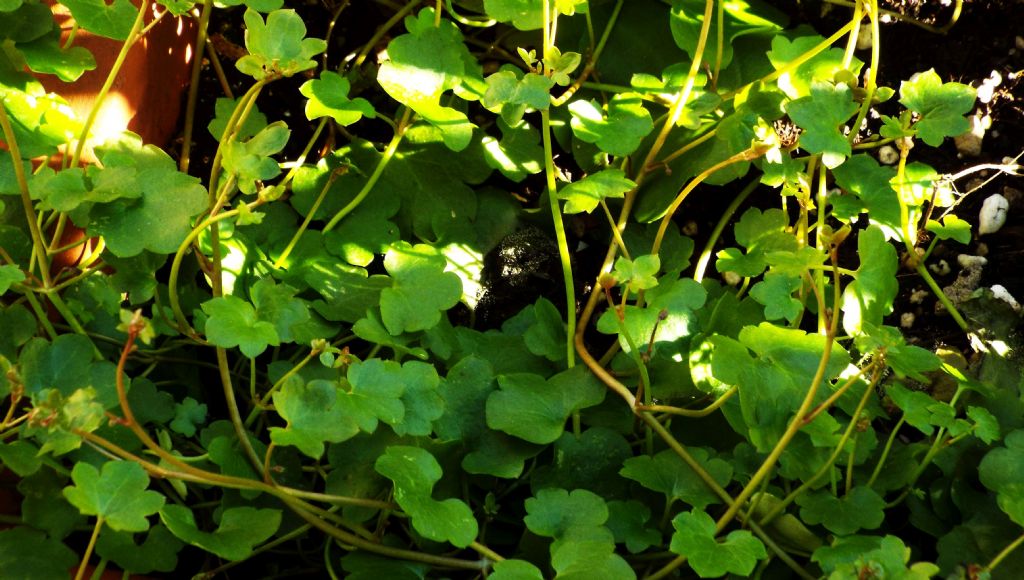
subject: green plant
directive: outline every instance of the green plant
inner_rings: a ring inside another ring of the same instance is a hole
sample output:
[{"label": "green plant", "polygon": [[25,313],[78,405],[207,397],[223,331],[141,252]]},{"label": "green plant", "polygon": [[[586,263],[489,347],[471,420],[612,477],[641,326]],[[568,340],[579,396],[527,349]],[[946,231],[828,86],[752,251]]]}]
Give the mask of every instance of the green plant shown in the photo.
[{"label": "green plant", "polygon": [[[926,229],[938,239],[964,240],[970,225],[949,214],[939,223],[931,213],[956,201],[936,171],[910,159],[913,144],[935,146],[965,131],[974,90],[925,71],[894,89],[875,85],[880,62],[877,1],[855,4],[847,24],[824,39],[762,2],[523,0],[380,1],[377,30],[346,58],[320,58],[331,43],[308,36],[303,19],[274,0],[244,2],[246,55],[236,65],[252,82],[241,97],[220,99],[208,128],[218,141],[208,176],[183,174],[168,154],[129,135],[96,147],[98,165],[77,166],[90,131],[21,69],[73,78],[90,65],[87,56],[58,44],[48,10],[27,0],[0,3],[11,22],[0,67],[1,197],[0,352],[6,408],[0,462],[22,478],[23,511],[0,536],[0,568],[22,578],[53,578],[94,558],[132,572],[212,575],[252,560],[268,575],[315,565],[354,577],[625,578],[731,574],[850,578],[1018,573],[1024,562],[1014,550],[1024,539],[1019,348],[1013,337],[1020,318],[982,296],[954,305],[925,268],[931,248],[917,252]],[[973,367],[912,344],[886,321],[897,295],[900,252],[984,354]],[[298,93],[314,132],[295,159],[283,154],[303,120],[266,122],[260,95],[274,82],[306,74]],[[134,44],[142,33],[142,6],[67,3],[83,28]],[[685,201],[716,186],[734,196],[700,254],[677,224]],[[82,264],[54,272],[49,265],[68,220],[102,244]],[[482,331],[471,322],[488,303],[552,285],[558,292],[538,298]],[[754,190],[774,191],[734,220],[735,245],[716,252],[716,243]],[[528,225],[552,236],[520,253],[503,240]],[[27,159],[50,156],[75,136],[77,151],[59,171]],[[853,55],[862,20],[875,29],[868,67]],[[185,569],[176,556],[189,545],[213,556],[202,569]],[[900,148],[897,168],[880,165],[869,152],[892,142]],[[581,240],[605,249],[598,265],[572,249]],[[851,130],[884,105],[877,130]],[[193,10],[188,1],[157,4],[173,15]],[[525,193],[542,182],[540,199],[520,201],[507,190]],[[197,5],[202,39],[214,8]],[[335,22],[357,9],[340,1],[332,7]],[[493,247],[511,261],[489,270]],[[733,287],[708,277],[712,257],[716,269]],[[326,154],[311,158],[329,128]],[[502,280],[515,282],[504,295],[492,288]],[[378,64],[368,57],[389,37]]]}]

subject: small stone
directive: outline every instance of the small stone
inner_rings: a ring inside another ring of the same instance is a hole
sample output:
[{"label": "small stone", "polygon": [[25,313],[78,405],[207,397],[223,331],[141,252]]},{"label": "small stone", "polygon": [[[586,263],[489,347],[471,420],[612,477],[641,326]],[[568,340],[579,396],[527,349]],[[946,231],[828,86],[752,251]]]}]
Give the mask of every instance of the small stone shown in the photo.
[{"label": "small stone", "polygon": [[[911,295],[909,299],[912,304],[922,304],[924,301],[930,294],[929,290],[923,289],[919,289],[914,291]],[[948,268],[948,264],[946,264],[947,270]]]},{"label": "small stone", "polygon": [[963,156],[976,157],[980,155],[982,150],[982,144],[986,129],[984,121],[982,117],[976,114],[969,118],[970,124],[970,129],[965,133],[954,138],[954,142],[958,150]]},{"label": "small stone", "polygon": [[979,256],[987,256],[989,252],[988,246],[983,242],[979,242],[975,249],[975,254]]},{"label": "small stone", "polygon": [[692,220],[687,220],[683,225],[681,229],[682,233],[687,236],[694,236],[699,232],[699,227],[696,221]]},{"label": "small stone", "polygon": [[952,271],[947,261],[943,259],[935,263],[929,265],[929,269],[935,274],[939,276],[944,276],[948,275]]},{"label": "small stone", "polygon": [[901,315],[900,320],[900,326],[903,328],[908,329],[912,327],[915,321],[916,317],[913,312],[906,312]]},{"label": "small stone", "polygon": [[881,163],[887,165],[892,165],[899,161],[899,153],[895,148],[889,145],[886,145],[879,148],[878,153],[878,158]]},{"label": "small stone", "polygon": [[1015,44],[1015,47],[1019,50],[1024,50],[1024,37],[1017,35],[1014,40]]},{"label": "small stone", "polygon": [[977,98],[979,102],[987,104],[991,102],[994,97],[996,88],[1002,83],[1003,79],[1001,75],[998,71],[992,71],[989,77],[983,81],[977,90]]},{"label": "small stone", "polygon": [[741,283],[743,278],[735,272],[728,271],[723,273],[722,277],[726,284],[733,287],[737,286]]},{"label": "small stone", "polygon": [[957,257],[958,264],[964,269],[981,268],[987,264],[987,258],[980,256],[964,254],[959,254]]},{"label": "small stone", "polygon": [[994,297],[1007,302],[1012,307],[1015,312],[1021,312],[1021,306],[1018,302],[1003,285],[994,285],[990,287]]},{"label": "small stone", "polygon": [[979,225],[978,229],[979,235],[983,235],[993,233],[997,231],[1005,224],[1009,207],[1009,202],[1002,194],[994,194],[986,198],[979,213]]}]

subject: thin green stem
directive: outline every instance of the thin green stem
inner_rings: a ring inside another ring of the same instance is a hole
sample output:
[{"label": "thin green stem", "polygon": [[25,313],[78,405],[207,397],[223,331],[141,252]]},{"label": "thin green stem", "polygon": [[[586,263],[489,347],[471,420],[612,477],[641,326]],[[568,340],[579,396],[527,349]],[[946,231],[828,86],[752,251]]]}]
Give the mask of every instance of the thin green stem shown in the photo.
[{"label": "thin green stem", "polygon": [[729,205],[724,211],[713,229],[696,265],[693,279],[699,283],[703,280],[704,275],[717,242],[728,223],[730,222],[740,206],[760,184],[760,178],[755,178],[750,181],[731,201]]},{"label": "thin green stem", "polygon": [[566,345],[568,368],[575,367],[575,351],[573,345],[573,339],[576,327],[575,296],[575,290],[571,267],[571,259],[568,247],[568,243],[557,194],[556,174],[554,166],[552,140],[549,110],[541,111],[542,119],[542,131],[547,191],[550,210],[558,246],[565,289],[566,303],[567,336]]},{"label": "thin green stem", "polygon": [[90,560],[98,538],[99,534],[104,522],[104,518],[102,516],[98,516],[94,525],[93,530],[86,548],[83,554],[82,559],[75,576],[75,580],[82,580],[86,571],[88,562]]},{"label": "thin green stem", "polygon": [[890,452],[896,437],[900,429],[906,421],[906,417],[902,416],[892,429],[880,456],[867,483],[867,487],[872,487],[880,474]]},{"label": "thin green stem", "polygon": [[27,177],[24,170],[24,164],[18,143],[8,116],[4,99],[0,99],[0,126],[10,154],[25,216],[33,242],[33,250],[36,257],[44,287],[49,288],[52,284],[50,273],[49,261],[47,257],[46,246],[41,233],[29,191]]},{"label": "thin green stem", "polygon": [[411,109],[405,109],[402,118],[396,126],[394,134],[369,178],[355,198],[335,214],[321,231],[325,234],[334,228],[346,216],[362,203],[372,190],[382,175],[384,170],[396,154],[397,149],[403,138],[412,113]]},{"label": "thin green stem", "polygon": [[245,454],[256,470],[260,471],[263,465],[253,447],[241,418],[234,392],[227,360],[226,350],[221,347],[216,347],[216,356],[225,400],[231,421],[242,449]]},{"label": "thin green stem", "polygon": [[198,23],[198,29],[194,46],[192,67],[190,73],[190,83],[185,113],[182,146],[179,162],[179,170],[184,173],[188,173],[196,107],[198,101],[199,79],[203,61],[201,56],[208,39],[208,28],[213,6],[213,0],[204,0]]},{"label": "thin green stem", "polygon": [[985,566],[984,571],[991,573],[994,569],[1024,542],[1024,535],[1021,535],[1014,540],[1003,549]]}]

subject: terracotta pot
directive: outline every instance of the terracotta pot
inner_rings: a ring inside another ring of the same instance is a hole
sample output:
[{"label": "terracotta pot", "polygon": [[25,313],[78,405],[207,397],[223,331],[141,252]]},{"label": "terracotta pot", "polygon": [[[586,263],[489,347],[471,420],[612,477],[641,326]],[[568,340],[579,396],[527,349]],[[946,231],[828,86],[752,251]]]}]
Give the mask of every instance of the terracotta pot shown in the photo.
[{"label": "terracotta pot", "polygon": [[[176,131],[183,93],[188,83],[195,51],[196,26],[192,19],[167,16],[132,47],[110,91],[105,98],[93,129],[97,136],[111,135],[127,129],[140,135],[144,142],[162,146],[167,144]],[[95,57],[97,68],[85,73],[74,83],[65,83],[50,74],[39,78],[45,88],[66,98],[79,117],[83,119],[87,116],[123,44],[79,29],[74,44],[88,49]],[[62,31],[62,40],[66,39],[75,22],[63,5],[51,3],[53,12]],[[147,22],[151,22],[156,12],[155,3],[147,17]]]},{"label": "terracotta pot", "polygon": [[[165,147],[176,133],[184,93],[187,87],[195,54],[196,25],[192,19],[166,15],[140,40],[132,47],[100,109],[93,127],[93,135],[101,140],[106,136],[117,134],[127,129],[140,135],[144,143]],[[96,97],[122,48],[122,43],[78,29],[74,44],[88,49],[94,56],[97,66],[72,83],[65,83],[51,75],[41,75],[39,79],[46,89],[64,96],[80,118],[85,119],[93,107]],[[53,256],[51,262],[51,272],[54,276],[64,269],[76,267],[95,242],[90,240],[84,245]],[[66,39],[75,22],[65,7],[51,1],[51,8],[62,31],[62,41]],[[85,237],[83,231],[69,223],[64,232],[60,245],[72,243]],[[157,12],[157,6],[153,4],[146,21],[151,23]],[[88,150],[81,160],[86,163],[95,162]]]}]

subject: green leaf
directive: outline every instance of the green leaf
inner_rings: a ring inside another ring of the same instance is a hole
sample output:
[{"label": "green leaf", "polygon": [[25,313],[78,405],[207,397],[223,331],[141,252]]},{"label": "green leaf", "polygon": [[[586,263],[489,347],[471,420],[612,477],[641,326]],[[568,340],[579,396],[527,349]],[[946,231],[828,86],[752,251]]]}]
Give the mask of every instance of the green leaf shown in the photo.
[{"label": "green leaf", "polygon": [[[742,36],[754,34],[773,35],[779,32],[786,21],[785,15],[774,9],[771,5],[754,0],[725,3],[723,11],[713,11],[711,26],[712,36],[717,29],[723,32],[723,41],[720,65],[717,61],[717,46],[712,37],[708,39],[701,57],[702,62],[723,70],[732,62],[734,50],[734,40]],[[701,0],[672,0],[671,16],[669,21],[673,38],[679,47],[688,53],[691,60],[695,58],[699,37],[704,20],[705,3]],[[719,14],[724,15],[721,23],[718,19]]]},{"label": "green leaf", "polygon": [[434,27],[434,12],[431,7],[421,11],[417,17],[407,17],[405,23],[409,33],[394,38],[388,45],[387,52],[389,59],[379,67],[377,79],[381,86],[391,97],[410,108],[442,132],[445,145],[453,151],[462,151],[470,143],[474,126],[462,111],[439,104],[441,97],[447,90],[460,89],[467,80],[471,82],[481,77],[478,66],[466,47],[459,28],[445,18],[439,27]]},{"label": "green leaf", "polygon": [[110,461],[102,465],[102,472],[88,463],[80,462],[75,465],[71,474],[74,485],[64,488],[62,495],[83,514],[101,517],[110,528],[118,531],[141,532],[150,528],[146,517],[158,512],[165,503],[164,495],[148,490],[149,478],[142,466],[132,461]]},{"label": "green leaf", "polygon": [[49,33],[30,42],[17,44],[17,50],[21,53],[30,69],[37,73],[54,74],[64,82],[74,82],[85,72],[96,68],[95,59],[88,49],[78,46],[63,48],[61,44],[61,31],[55,28]]},{"label": "green leaf", "polygon": [[838,186],[852,195],[843,195],[842,199],[846,200],[850,198],[859,199],[860,204],[850,203],[857,209],[846,216],[840,216],[846,219],[851,219],[863,211],[867,211],[868,217],[871,223],[881,227],[887,238],[902,238],[899,200],[890,182],[896,174],[895,169],[881,165],[871,156],[864,154],[852,155],[843,165],[834,169],[834,175]]},{"label": "green leaf", "polygon": [[[739,385],[740,408],[728,407],[724,409],[726,417],[735,430],[741,433],[745,432],[759,452],[768,453],[782,435],[805,394],[807,386],[812,383],[824,352],[825,340],[823,336],[792,329],[779,328],[768,323],[763,323],[758,326],[746,326],[740,332],[738,341],[719,335],[713,336],[712,372],[715,378],[728,385]],[[836,376],[850,361],[849,354],[837,344],[833,344],[828,366],[822,378],[827,381]],[[758,354],[755,359],[748,354],[748,348]]]},{"label": "green leaf", "polygon": [[365,99],[361,98],[349,99],[350,85],[348,79],[330,71],[322,71],[319,79],[309,80],[300,87],[300,93],[308,98],[305,109],[306,117],[311,120],[326,116],[330,117],[340,125],[347,126],[355,123],[363,117],[376,118],[376,112],[371,103]]},{"label": "green leaf", "polygon": [[848,85],[815,82],[812,86],[810,95],[790,102],[787,106],[787,111],[793,122],[805,130],[799,139],[800,147],[811,153],[821,153],[823,163],[831,169],[841,165],[852,152],[851,144],[840,130],[840,126],[848,120],[858,109],[858,105],[853,100],[852,91]]},{"label": "green leaf", "polygon": [[[844,67],[844,51],[837,46],[818,53],[798,66],[794,70],[790,70],[779,78],[778,85],[790,98],[797,99],[811,94],[811,87],[814,81],[832,82],[838,72],[847,70],[857,76],[863,64],[860,60],[853,58],[848,69]],[[772,37],[771,49],[766,55],[776,70],[787,68],[793,61],[803,58],[825,39],[818,35],[801,36],[791,39],[782,34]]]},{"label": "green leaf", "polygon": [[273,536],[281,523],[281,511],[274,509],[260,509],[249,507],[236,507],[228,508],[221,512],[217,529],[213,532],[204,532],[198,528],[192,511],[184,506],[169,503],[160,510],[160,519],[174,535],[185,542],[230,561],[238,561],[248,558],[253,552],[253,548]]},{"label": "green leaf", "polygon": [[478,532],[478,525],[469,507],[463,501],[452,498],[440,501],[432,499],[433,487],[442,478],[442,470],[436,459],[427,451],[421,448],[405,446],[392,446],[375,461],[375,470],[394,482],[394,499],[412,519],[412,524],[416,532],[429,539],[437,541],[447,541],[458,547],[465,547],[475,540]]},{"label": "green leaf", "polygon": [[577,435],[566,431],[554,444],[552,463],[537,467],[531,478],[531,488],[538,489],[553,487],[568,489],[586,489],[604,497],[618,497],[626,494],[628,482],[618,475],[625,459],[632,457],[633,453],[627,440],[620,434],[606,427],[594,426]]},{"label": "green leaf", "polygon": [[632,292],[637,292],[655,287],[658,283],[656,276],[660,268],[660,259],[657,254],[639,256],[634,260],[630,260],[624,257],[620,257],[616,260],[613,274],[618,282],[625,285]]},{"label": "green leaf", "polygon": [[223,165],[227,174],[235,176],[239,188],[243,193],[250,194],[256,193],[261,183],[279,175],[281,171],[279,164],[271,156],[281,151],[286,144],[291,133],[284,121],[278,121],[263,128],[252,137],[244,141],[236,139],[228,142],[224,148]]},{"label": "green leaf", "polygon": [[340,400],[344,395],[337,383],[326,380],[319,379],[306,382],[288,382],[272,396],[277,413],[287,422],[286,427],[270,427],[271,441],[278,445],[292,445],[311,458],[318,459],[324,452],[324,442],[338,443],[355,436],[359,431],[359,425],[355,418],[348,416],[346,408]]},{"label": "green leaf", "polygon": [[341,558],[342,569],[349,573],[344,577],[348,580],[378,580],[382,579],[395,580],[423,580],[430,569],[429,565],[421,563],[393,559],[380,556],[363,551],[354,551]]},{"label": "green leaf", "polygon": [[[217,142],[221,141],[229,120],[236,109],[239,99],[221,98],[216,99],[214,117],[207,125],[208,130]],[[254,106],[242,124],[235,127],[235,140],[243,140],[250,138],[267,126],[267,117]]]},{"label": "green leaf", "polygon": [[121,41],[127,39],[139,10],[128,0],[114,0],[109,3],[104,0],[69,0],[60,2],[68,8],[77,24],[89,32],[108,38]]},{"label": "green leaf", "polygon": [[783,318],[793,323],[804,309],[803,304],[792,295],[803,286],[800,276],[791,276],[770,272],[765,275],[764,280],[754,285],[751,289],[751,296],[765,307],[765,318],[769,320],[777,320]]},{"label": "green leaf", "polygon": [[404,407],[404,414],[401,420],[390,425],[398,436],[429,436],[432,432],[432,422],[440,418],[444,413],[444,401],[438,391],[440,380],[433,365],[415,361],[407,361],[398,370],[397,365],[389,368],[394,369],[392,380],[399,381],[404,387],[401,400]]},{"label": "green leaf", "polygon": [[720,272],[731,271],[746,277],[753,277],[761,274],[768,265],[768,255],[777,252],[796,252],[798,245],[793,235],[784,231],[788,225],[788,217],[780,209],[770,209],[763,212],[756,208],[748,208],[735,226],[735,237],[737,242],[748,249],[745,255],[735,248],[729,248],[719,252],[716,267]]},{"label": "green leaf", "polygon": [[550,91],[555,82],[549,77],[535,73],[523,73],[517,69],[510,67],[486,77],[487,90],[481,99],[481,104],[490,111],[500,114],[500,118],[508,125],[518,125],[528,109],[539,110],[547,110],[550,105]]},{"label": "green leaf", "polygon": [[615,547],[613,534],[604,526],[596,527],[579,526],[569,528],[564,535],[551,545],[551,564],[557,573],[555,578],[569,580],[635,580],[636,576],[631,566],[620,556],[614,553]]},{"label": "green leaf", "polygon": [[543,172],[543,149],[541,145],[539,132],[527,122],[522,120],[511,126],[502,119],[498,119],[497,124],[503,134],[500,140],[488,135],[483,138],[482,142],[488,166],[497,169],[506,177],[516,182],[520,182],[528,176]]},{"label": "green leaf", "polygon": [[[660,284],[648,291],[648,304],[644,309],[628,304],[624,310],[624,326],[638,348],[646,348],[646,344],[653,339],[654,347],[659,349],[659,344],[674,343],[680,339],[693,335],[698,329],[695,311],[705,304],[706,294],[703,288],[691,279],[685,278],[667,283],[664,278]],[[615,312],[609,309],[599,319],[597,327],[600,332],[608,334],[620,334],[619,343],[626,353],[631,352],[632,347],[621,333],[621,329]]]},{"label": "green leaf", "polygon": [[604,399],[605,389],[592,374],[576,367],[545,380],[542,376],[528,373],[501,374],[498,378],[500,390],[492,393],[488,398],[486,406],[487,425],[492,428],[536,444],[545,444],[554,442],[561,436],[567,419],[574,411],[599,404]]},{"label": "green leaf", "polygon": [[440,441],[468,441],[476,438],[486,430],[486,421],[484,416],[487,398],[496,387],[491,365],[484,359],[474,356],[468,356],[460,361],[450,369],[447,376],[438,387],[438,392],[443,401],[444,413],[434,422],[435,431]]},{"label": "green leaf", "polygon": [[970,123],[962,116],[972,109],[976,95],[976,90],[970,86],[954,82],[944,83],[934,69],[929,70],[915,75],[910,80],[902,82],[900,89],[900,103],[922,116],[913,126],[918,136],[927,144],[933,147],[938,147],[945,137],[959,136],[970,128]]},{"label": "green leaf", "polygon": [[20,477],[25,477],[37,472],[42,465],[42,459],[38,454],[39,448],[24,439],[19,439],[11,442],[0,444],[0,464],[7,468]]},{"label": "green leaf", "polygon": [[543,24],[543,7],[542,0],[484,0],[484,8],[489,16],[501,22],[510,22],[519,30],[527,31],[541,28]]},{"label": "green leaf", "polygon": [[819,563],[825,572],[830,574],[828,578],[855,578],[866,573],[876,577],[893,578],[904,578],[915,580],[925,580],[936,575],[939,570],[931,563],[918,563],[908,568],[907,564],[911,555],[911,550],[897,536],[887,535],[883,537],[873,536],[852,536],[844,538],[837,538],[832,546],[823,546],[814,552],[812,560]]},{"label": "green leaf", "polygon": [[198,179],[177,171],[176,163],[163,151],[152,145],[143,146],[137,137],[127,137],[97,150],[105,171],[115,167],[133,168],[136,173],[136,186],[142,194],[139,199],[118,201],[94,206],[89,215],[88,236],[103,236],[110,251],[119,257],[135,256],[146,250],[160,254],[174,254],[192,227],[191,218],[207,208],[207,192]]},{"label": "green leaf", "polygon": [[261,14],[249,8],[244,15],[245,27],[245,44],[249,54],[239,59],[236,64],[238,70],[259,80],[277,75],[287,76],[316,67],[316,63],[312,57],[326,50],[326,43],[322,39],[304,38],[307,30],[301,17],[293,10],[276,10],[268,14],[265,22]]},{"label": "green leaf", "polygon": [[0,295],[5,294],[10,288],[12,284],[23,282],[25,279],[25,275],[17,265],[4,264],[6,265],[0,265]]},{"label": "green leaf", "polygon": [[[720,503],[720,499],[704,482],[674,451],[664,450],[653,456],[639,456],[626,460],[620,473],[624,477],[634,480],[647,488],[664,494],[669,502],[682,501],[699,510],[705,509],[708,505]],[[725,487],[732,480],[733,466],[722,459],[711,458],[709,451],[696,447],[690,449],[691,455],[720,486]]]},{"label": "green leaf", "polygon": [[259,319],[253,305],[240,298],[229,295],[208,300],[202,304],[202,309],[209,317],[206,323],[207,340],[212,344],[225,348],[232,348],[238,346],[247,357],[254,358],[260,354],[269,346],[276,346],[280,344],[280,339],[273,324]]},{"label": "green leaf", "polygon": [[196,427],[205,423],[207,414],[207,405],[198,403],[196,400],[190,397],[186,397],[182,402],[175,405],[175,417],[170,423],[171,429],[187,437],[191,437],[195,435],[196,431]]},{"label": "green leaf", "polygon": [[579,53],[571,52],[562,53],[558,47],[552,46],[550,50],[550,55],[543,60],[553,82],[560,86],[565,86],[569,85],[570,81],[569,75],[579,66],[582,58]]},{"label": "green leaf", "polygon": [[1008,486],[1024,481],[1024,430],[1018,429],[1007,434],[1003,440],[1004,446],[993,449],[984,456],[978,468],[978,473],[981,483],[987,488],[998,493]]},{"label": "green leaf", "polygon": [[[943,427],[943,417],[954,409],[945,404],[939,403],[926,393],[919,391],[912,391],[897,382],[888,387],[886,391],[888,395],[897,406],[903,411],[905,421],[929,436],[933,433],[936,426]],[[932,407],[937,404],[948,410],[940,411]]]},{"label": "green leaf", "polygon": [[566,334],[565,321],[552,302],[542,297],[535,304],[528,308],[532,309],[533,321],[523,334],[523,340],[530,352],[538,356],[542,356],[554,362],[566,359],[566,352],[565,348]]},{"label": "green leaf", "polygon": [[952,239],[962,244],[970,244],[971,240],[971,226],[969,222],[961,219],[954,214],[949,214],[942,218],[941,224],[933,220],[928,220],[926,226],[927,230],[936,234],[937,239],[943,240]]},{"label": "green leaf", "polygon": [[269,322],[274,325],[277,335],[282,342],[295,342],[295,328],[311,320],[306,302],[294,297],[298,290],[286,284],[276,284],[272,278],[268,277],[257,281],[250,290],[257,317],[261,321]]},{"label": "green leaf", "polygon": [[671,538],[670,551],[685,556],[692,569],[702,578],[714,578],[730,573],[743,577],[751,574],[758,560],[768,557],[764,545],[747,530],[739,530],[731,532],[721,541],[715,539],[716,532],[714,520],[700,509],[678,514],[672,521],[675,531]]},{"label": "green leaf", "polygon": [[441,313],[457,303],[462,293],[461,281],[456,274],[444,271],[446,262],[444,258],[436,249],[423,244],[411,245],[404,241],[392,245],[385,256],[384,265],[393,280],[392,287],[381,290],[380,301],[382,320],[389,332],[396,334],[429,329],[440,321]]},{"label": "green leaf", "polygon": [[494,563],[493,572],[488,576],[492,580],[543,580],[544,577],[540,569],[525,560],[509,559]]},{"label": "green leaf", "polygon": [[23,526],[0,531],[0,567],[9,577],[27,580],[50,580],[67,577],[69,572],[79,561],[79,557],[59,540],[47,537],[43,532]]},{"label": "green leaf", "polygon": [[127,532],[106,532],[101,534],[96,546],[96,552],[103,558],[110,560],[123,570],[139,574],[147,574],[151,572],[174,572],[178,564],[177,554],[183,546],[182,542],[172,535],[166,527],[158,525],[151,528],[142,544],[136,544],[132,534]]},{"label": "green leaf", "polygon": [[866,325],[880,325],[884,316],[892,313],[894,300],[899,289],[896,273],[899,266],[895,249],[886,240],[880,227],[872,226],[858,234],[858,253],[861,258],[861,264],[858,270],[856,280],[848,285],[843,291],[843,328],[848,334],[855,335],[865,332]]},{"label": "green leaf", "polygon": [[54,339],[52,344],[41,338],[34,338],[22,349],[19,359],[21,367],[21,377],[26,393],[32,395],[38,394],[49,388],[56,388],[67,397],[80,388],[88,386],[94,350],[92,342],[86,336],[75,334],[63,334]]},{"label": "green leaf", "polygon": [[569,214],[584,212],[589,213],[594,210],[601,201],[608,198],[623,198],[625,193],[635,188],[637,184],[625,177],[625,173],[620,169],[613,168],[600,171],[568,185],[558,192],[558,198],[566,201],[563,212]]},{"label": "green leaf", "polygon": [[653,128],[653,122],[650,114],[643,105],[643,101],[640,95],[635,93],[616,94],[608,104],[607,113],[594,101],[576,100],[569,105],[569,110],[572,115],[571,126],[576,137],[585,142],[596,144],[602,151],[615,156],[629,155],[638,148],[642,140]]},{"label": "green leaf", "polygon": [[1000,439],[1000,430],[998,421],[988,410],[983,407],[969,406],[967,409],[967,415],[974,423],[974,435],[987,444],[991,444]]},{"label": "green leaf", "polygon": [[614,500],[607,503],[609,518],[606,525],[613,533],[616,543],[624,543],[631,554],[638,554],[653,546],[660,545],[662,540],[661,532],[646,525],[651,516],[651,510],[647,505],[635,500]]},{"label": "green leaf", "polygon": [[607,521],[609,513],[604,499],[590,491],[579,489],[570,492],[563,489],[551,488],[538,491],[533,498],[525,500],[526,516],[522,519],[530,531],[544,537],[558,538],[574,527],[592,527],[601,526]]},{"label": "green leaf", "polygon": [[803,521],[809,524],[822,524],[831,531],[839,535],[850,535],[862,529],[876,529],[881,525],[884,519],[885,500],[874,490],[866,486],[856,486],[839,499],[827,490],[807,491],[797,497],[797,503],[801,506],[800,516]]}]

